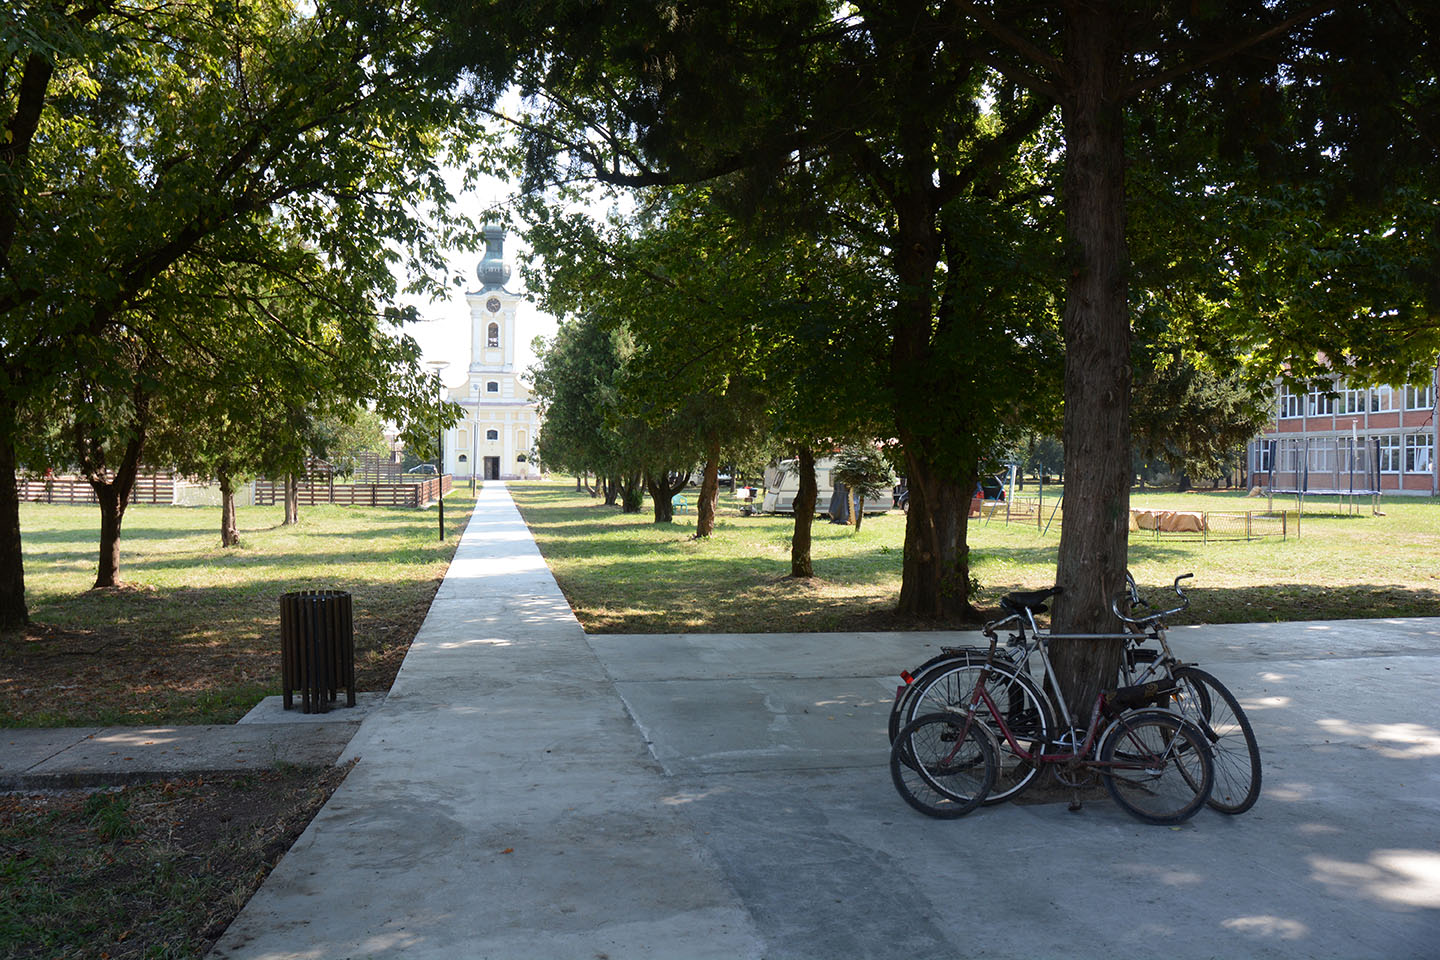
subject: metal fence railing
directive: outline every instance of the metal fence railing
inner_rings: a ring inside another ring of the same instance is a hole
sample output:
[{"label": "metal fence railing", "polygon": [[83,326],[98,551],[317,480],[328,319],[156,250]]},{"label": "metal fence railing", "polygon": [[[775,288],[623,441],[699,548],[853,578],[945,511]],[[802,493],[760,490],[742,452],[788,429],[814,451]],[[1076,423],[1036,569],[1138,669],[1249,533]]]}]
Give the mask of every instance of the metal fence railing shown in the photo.
[{"label": "metal fence railing", "polygon": [[[1253,511],[1237,512],[1152,509],[1131,509],[1130,514],[1130,536],[1175,542],[1250,541],[1276,538],[1287,540],[1293,529],[1298,536],[1298,525],[1291,524],[1287,512]],[[978,512],[978,523],[999,522],[1033,526],[1042,535],[1063,525],[1063,511],[1060,498],[1050,500],[1016,497],[1009,501],[985,501]]]}]

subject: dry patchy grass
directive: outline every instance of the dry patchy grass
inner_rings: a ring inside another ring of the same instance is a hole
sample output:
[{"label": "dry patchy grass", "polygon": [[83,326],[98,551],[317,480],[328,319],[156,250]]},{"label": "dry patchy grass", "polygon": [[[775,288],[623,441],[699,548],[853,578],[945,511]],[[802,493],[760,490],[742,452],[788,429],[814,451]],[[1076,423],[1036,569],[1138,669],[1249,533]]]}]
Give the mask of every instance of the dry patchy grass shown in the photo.
[{"label": "dry patchy grass", "polygon": [[278,598],[287,591],[322,588],[350,590],[355,608],[357,684],[363,690],[387,690],[448,566],[473,499],[455,492],[446,500],[454,521],[443,544],[437,540],[435,511],[327,506],[302,508],[299,525],[280,526],[280,507],[240,508],[241,546],[226,551],[218,545],[218,509],[133,506],[126,515],[121,564],[122,587],[92,591],[99,516],[93,507],[26,504],[22,508],[28,601],[33,622],[29,630],[0,638],[0,726],[234,722],[264,696],[280,692]]},{"label": "dry patchy grass", "polygon": [[[905,516],[897,512],[865,519],[860,531],[816,520],[812,553],[816,579],[788,580],[791,518],[741,515],[738,504],[722,495],[717,532],[707,541],[693,541],[694,514],[679,515],[673,525],[655,525],[648,509],[629,516],[575,491],[572,482],[511,485],[512,493],[577,616],[588,631],[602,633],[828,631],[962,626],[906,621],[893,615],[900,585]],[[1333,502],[1310,500],[1297,537],[1294,499],[1274,505],[1291,510],[1288,539],[1197,542],[1132,535],[1129,566],[1151,594],[1166,589],[1176,574],[1191,572],[1191,608],[1174,623],[1225,622],[1440,615],[1440,500],[1395,497],[1382,502],[1383,516],[1340,513]],[[979,605],[990,610],[1005,592],[1053,585],[1060,528],[972,519],[969,538],[973,576],[980,582]],[[1265,500],[1238,493],[1135,493],[1131,506],[1231,513],[1265,512]],[[1047,487],[1046,518],[1055,494]]]}]

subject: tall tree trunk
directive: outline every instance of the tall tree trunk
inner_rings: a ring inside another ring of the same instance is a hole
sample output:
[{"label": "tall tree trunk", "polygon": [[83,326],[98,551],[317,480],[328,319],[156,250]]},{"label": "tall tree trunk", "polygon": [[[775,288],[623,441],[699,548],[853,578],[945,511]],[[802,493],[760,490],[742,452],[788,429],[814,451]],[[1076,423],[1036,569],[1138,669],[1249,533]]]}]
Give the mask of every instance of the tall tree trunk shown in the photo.
[{"label": "tall tree trunk", "polygon": [[[607,506],[614,506],[618,503],[621,493],[621,478],[618,476],[612,476],[605,479],[604,484],[604,501]],[[598,476],[597,478],[597,492],[599,491]]]},{"label": "tall tree trunk", "polygon": [[287,473],[285,478],[284,501],[284,517],[282,525],[292,525],[298,523],[298,476],[293,473]]},{"label": "tall tree trunk", "polygon": [[[938,468],[925,448],[924,430],[910,425],[923,423],[933,401],[926,372],[932,361],[934,348],[936,271],[941,255],[941,240],[936,228],[937,209],[933,183],[932,132],[914,122],[900,129],[901,166],[900,191],[895,201],[896,239],[893,256],[901,293],[893,313],[889,377],[896,400],[896,429],[906,455],[910,494],[899,614],[930,619],[979,616],[969,602],[968,548],[965,542],[969,495],[975,480],[976,465],[965,466],[964,476],[949,476]],[[923,64],[910,67],[923,72]]]},{"label": "tall tree trunk", "polygon": [[[714,530],[718,505],[718,470],[721,447],[718,435],[707,440],[705,461],[697,505],[697,520],[695,538],[709,537]],[[734,484],[734,480],[732,475],[732,491]]]},{"label": "tall tree trunk", "polygon": [[857,533],[860,531],[863,518],[863,509],[865,501],[863,494],[856,497],[856,505],[854,511],[854,528]]},{"label": "tall tree trunk", "polygon": [[978,466],[970,468],[957,482],[943,476],[921,455],[920,442],[908,443],[902,430],[906,453],[909,508],[907,513],[901,594],[898,609],[901,613],[927,619],[978,619],[979,614],[970,602],[967,534],[970,495],[974,488]]},{"label": "tall tree trunk", "polygon": [[[1123,111],[1117,98],[1123,76],[1124,46],[1114,3],[1068,4],[1064,43],[1066,67],[1074,79],[1062,102],[1065,148],[1064,197],[1067,241],[1074,257],[1068,277],[1063,323],[1066,361],[1064,384],[1064,443],[1067,459],[1056,582],[1066,591],[1055,602],[1054,623],[1060,632],[1112,632],[1118,628],[1109,605],[1122,588],[1127,564],[1130,445],[1129,414],[1131,368],[1127,299],[1129,261],[1126,240]],[[1097,692],[1117,677],[1122,641],[1057,641],[1051,648],[1063,692],[1077,716],[1086,716]]]},{"label": "tall tree trunk", "polygon": [[645,479],[646,486],[651,495],[655,523],[673,523],[673,498],[686,488],[689,482],[690,472],[661,470],[654,473],[646,470]]},{"label": "tall tree trunk", "polygon": [[118,584],[119,550],[123,519],[138,471],[144,436],[143,430],[127,443],[126,451],[113,479],[107,482],[102,473],[94,472],[87,478],[96,495],[101,515],[100,541],[97,574],[94,588],[112,588]]},{"label": "tall tree trunk", "polygon": [[642,474],[625,474],[621,476],[620,491],[620,500],[623,513],[639,513],[643,503]]},{"label": "tall tree trunk", "polygon": [[794,524],[792,537],[791,566],[790,576],[796,578],[808,578],[814,576],[811,554],[812,530],[818,491],[815,469],[814,451],[808,445],[800,445],[796,451],[798,489],[793,502]]},{"label": "tall tree trunk", "polygon": [[227,548],[235,546],[238,542],[238,529],[235,496],[233,484],[228,471],[221,470],[218,477],[222,498],[221,535],[222,547]]},{"label": "tall tree trunk", "polygon": [[673,503],[663,473],[658,480],[654,475],[647,471],[645,475],[645,486],[651,497],[654,523],[673,523]]},{"label": "tall tree trunk", "polygon": [[12,412],[6,407],[0,414],[0,631],[9,631],[21,628],[29,622],[24,590],[24,570],[17,484],[17,458],[13,439],[15,424]]}]

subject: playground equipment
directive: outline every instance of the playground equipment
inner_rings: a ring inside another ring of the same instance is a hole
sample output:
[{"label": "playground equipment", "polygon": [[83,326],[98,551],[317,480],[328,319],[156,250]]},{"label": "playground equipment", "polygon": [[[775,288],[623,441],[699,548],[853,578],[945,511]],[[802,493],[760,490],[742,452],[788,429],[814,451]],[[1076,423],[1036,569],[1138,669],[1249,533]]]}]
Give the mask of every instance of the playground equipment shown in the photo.
[{"label": "playground equipment", "polygon": [[1284,438],[1270,440],[1262,464],[1268,462],[1268,469],[1254,471],[1253,478],[1266,477],[1267,505],[1273,513],[1273,499],[1276,494],[1297,496],[1297,510],[1302,513],[1306,496],[1338,497],[1342,512],[1359,513],[1362,498],[1370,498],[1372,514],[1379,515],[1380,477],[1379,439],[1337,436]]}]

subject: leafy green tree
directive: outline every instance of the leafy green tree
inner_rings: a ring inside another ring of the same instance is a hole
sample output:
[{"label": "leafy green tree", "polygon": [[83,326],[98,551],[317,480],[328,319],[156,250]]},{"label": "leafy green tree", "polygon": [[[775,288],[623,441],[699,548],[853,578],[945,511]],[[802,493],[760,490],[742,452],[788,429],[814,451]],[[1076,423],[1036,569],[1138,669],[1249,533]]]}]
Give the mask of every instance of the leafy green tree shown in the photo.
[{"label": "leafy green tree", "polygon": [[[395,291],[389,265],[402,257],[419,275],[444,263],[440,251],[470,229],[455,213],[437,161],[447,129],[458,143],[473,140],[472,112],[460,106],[426,62],[437,36],[415,5],[405,2],[381,8],[355,0],[331,0],[302,8],[276,0],[155,5],[116,1],[70,6],[25,0],[0,12],[7,45],[0,63],[0,124],[8,134],[0,156],[0,386],[0,410],[19,411],[46,401],[58,380],[84,381],[99,344],[119,345],[125,337],[112,337],[173,272],[194,261],[282,270],[298,248],[277,233],[276,223],[317,250],[348,280],[384,299]],[[0,493],[0,626],[13,627],[26,621],[17,503]],[[14,470],[33,453],[10,412],[0,415],[0,492],[13,486]],[[433,231],[420,228],[422,213],[441,224]],[[154,316],[179,316],[178,312],[146,308]]]},{"label": "leafy green tree", "polygon": [[583,313],[562,322],[550,343],[537,343],[538,365],[532,369],[534,392],[544,415],[536,443],[542,460],[556,469],[565,469],[578,474],[593,470],[621,500],[624,512],[637,512],[642,500],[643,466],[635,461],[628,436],[616,427],[622,424],[617,385],[625,352],[624,335],[591,313]]},{"label": "leafy green tree", "polygon": [[335,465],[339,473],[353,476],[360,454],[384,454],[389,450],[384,431],[384,422],[376,412],[363,404],[356,404],[349,407],[335,409],[318,424],[313,453]]},{"label": "leafy green tree", "polygon": [[[851,6],[777,1],[744,5],[544,4],[521,24],[522,40],[540,37],[519,78],[541,105],[525,149],[541,177],[592,176],[629,186],[696,180],[740,170],[836,174],[872,193],[882,210],[896,296],[888,312],[891,386],[915,504],[909,525],[901,608],[917,612],[946,608],[946,577],[963,570],[963,506],[973,480],[970,426],[989,422],[960,401],[935,415],[936,386],[972,382],[946,373],[944,365],[982,338],[944,316],[938,288],[964,283],[962,250],[985,250],[984,234],[961,229],[942,277],[940,251],[953,203],[993,198],[1032,239],[1052,236],[1062,215],[1064,257],[1038,242],[1014,263],[1064,282],[1066,510],[1056,579],[1066,588],[1056,607],[1056,624],[1067,631],[1105,628],[1126,567],[1132,383],[1131,291],[1136,281],[1131,245],[1159,235],[1157,209],[1164,177],[1127,181],[1127,171],[1156,162],[1193,210],[1250,209],[1255,232],[1211,265],[1235,284],[1230,304],[1252,301],[1251,323],[1236,315],[1232,335],[1266,355],[1312,365],[1317,348],[1362,368],[1415,368],[1435,356],[1434,240],[1436,65],[1440,17],[1432,3],[1314,4],[1304,0],[1221,0],[1206,4],[893,2]],[[1056,645],[1071,701],[1086,702],[1115,672],[1119,644]],[[1212,256],[1215,246],[1190,243],[1187,228],[1205,237],[1225,220],[1174,219],[1176,258]],[[1015,317],[1044,315],[995,282],[987,304]],[[993,363],[991,383],[1027,382]],[[968,322],[990,313],[963,308],[951,315]],[[1152,220],[1139,235],[1128,228],[1136,216]],[[1293,243],[1275,220],[1298,223]],[[1359,266],[1374,285],[1346,275]],[[1006,251],[1018,238],[998,229]],[[1331,301],[1329,288],[1354,291]]]},{"label": "leafy green tree", "polygon": [[[1179,196],[1189,213],[1208,208],[1213,216],[1173,218],[1171,257],[1223,255],[1212,262],[1212,272],[1233,282],[1232,306],[1248,298],[1274,307],[1233,314],[1229,332],[1262,355],[1312,357],[1330,328],[1353,324],[1356,307],[1411,335],[1397,361],[1383,361],[1385,338],[1340,337],[1358,363],[1412,367],[1423,353],[1433,360],[1437,340],[1410,307],[1419,288],[1374,268],[1376,302],[1330,296],[1329,286],[1355,282],[1334,269],[1361,233],[1396,231],[1401,255],[1384,266],[1430,259],[1420,232],[1436,213],[1408,203],[1403,225],[1383,223],[1387,202],[1435,178],[1435,139],[1417,118],[1434,114],[1437,16],[1432,5],[1230,1],[1195,5],[1074,2],[1051,6],[1001,5],[967,12],[984,34],[987,64],[1008,80],[1058,106],[1061,120],[1062,195],[1069,257],[1064,318],[1067,482],[1057,578],[1066,590],[1055,605],[1055,623],[1063,631],[1111,627],[1109,602],[1122,588],[1127,556],[1132,354],[1130,296],[1134,282],[1130,222],[1138,214],[1144,235],[1157,236],[1158,211]],[[1088,702],[1115,671],[1120,644],[1056,644],[1057,667],[1071,702]],[[1252,209],[1257,230],[1226,251],[1193,242],[1188,230],[1204,239],[1226,224],[1221,209]],[[1280,224],[1297,214],[1304,231],[1338,242],[1330,251],[1288,241]],[[1249,268],[1252,258],[1281,268],[1276,273]]]},{"label": "leafy green tree", "polygon": [[711,188],[693,188],[647,195],[651,203],[630,220],[600,226],[579,215],[560,216],[535,208],[529,237],[545,269],[532,271],[530,282],[553,312],[589,307],[622,312],[636,345],[620,389],[657,421],[691,440],[704,463],[696,536],[707,536],[713,527],[719,462],[754,449],[765,436],[776,439],[803,465],[792,546],[792,576],[809,577],[813,572],[808,548],[814,513],[814,451],[845,437],[887,434],[879,363],[885,348],[881,323],[844,325],[838,318],[873,314],[873,294],[882,289],[862,259],[831,237],[750,229]]},{"label": "leafy green tree", "polygon": [[845,497],[847,508],[853,515],[851,519],[857,533],[861,528],[865,501],[876,497],[893,485],[894,476],[889,463],[880,450],[872,445],[857,445],[843,448],[837,456],[832,475],[836,482],[847,488]]},{"label": "leafy green tree", "polygon": [[[624,3],[584,12],[556,3],[530,12],[514,42],[540,41],[518,75],[523,90],[536,94],[537,114],[525,119],[523,151],[533,180],[591,177],[629,188],[692,182],[742,171],[738,201],[752,203],[781,192],[789,221],[828,238],[849,231],[845,244],[883,257],[885,294],[845,319],[881,327],[886,375],[884,399],[894,406],[893,430],[901,441],[912,491],[900,608],[914,615],[936,616],[969,612],[965,519],[979,451],[997,422],[991,411],[1011,412],[1035,391],[1020,390],[1051,338],[1029,332],[1052,324],[1054,311],[1030,259],[1011,256],[1014,239],[986,226],[988,213],[1020,222],[1054,221],[1034,190],[1032,164],[1045,162],[1036,140],[1050,106],[989,70],[971,51],[976,30],[950,7],[896,2],[836,10],[827,4],[774,2],[741,6],[688,3],[664,9]],[[990,331],[1025,329],[1026,349],[1011,350]],[[1021,371],[998,374],[997,360],[1013,354],[1025,363]],[[798,522],[811,491],[802,469]],[[973,272],[963,266],[973,259],[1006,268]],[[808,441],[795,450],[802,463],[814,455]],[[477,51],[482,40],[460,37]],[[1013,387],[1013,403],[997,400]],[[1028,145],[1026,162],[1012,161]]]}]

